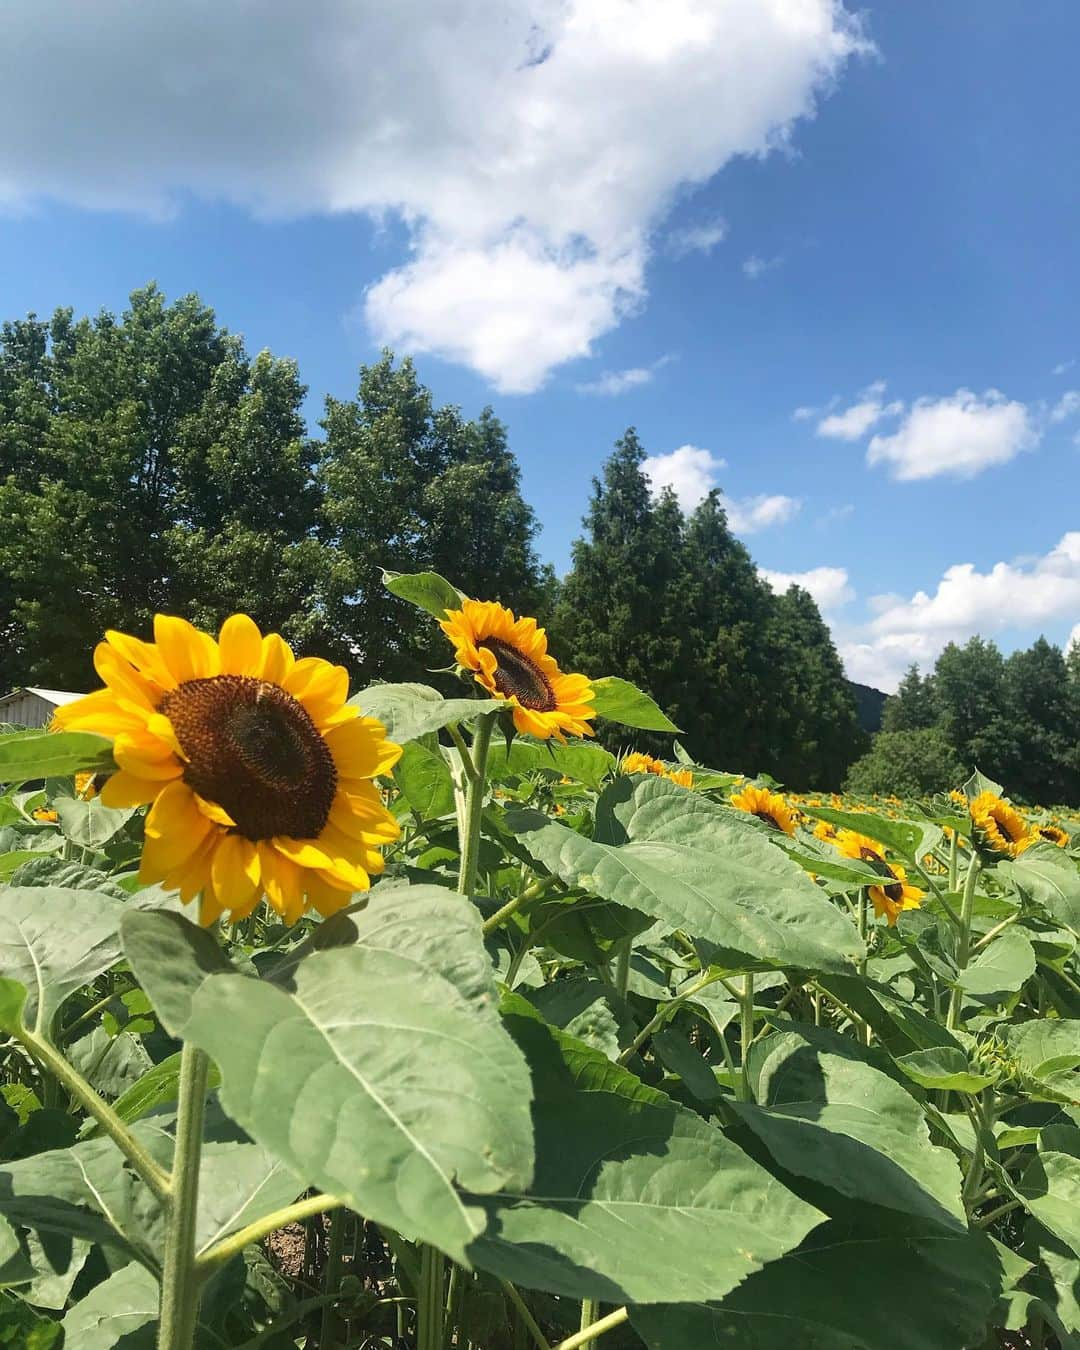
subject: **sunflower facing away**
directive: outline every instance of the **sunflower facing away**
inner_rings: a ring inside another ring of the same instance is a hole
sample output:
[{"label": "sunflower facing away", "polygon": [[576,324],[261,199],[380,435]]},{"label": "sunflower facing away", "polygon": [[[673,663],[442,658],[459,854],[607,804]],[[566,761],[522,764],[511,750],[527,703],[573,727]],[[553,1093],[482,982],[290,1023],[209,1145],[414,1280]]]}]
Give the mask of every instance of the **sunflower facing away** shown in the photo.
[{"label": "sunflower facing away", "polygon": [[1040,840],[1051,843],[1062,848],[1067,847],[1070,837],[1066,831],[1055,825],[1044,824],[1035,827],[1034,833]]},{"label": "sunflower facing away", "polygon": [[766,789],[749,785],[730,797],[730,804],[738,809],[753,815],[772,827],[790,835],[795,835],[796,817],[780,794],[770,792]]},{"label": "sunflower facing away", "polygon": [[309,906],[326,916],[345,906],[353,892],[370,888],[370,876],[384,869],[379,848],[397,838],[399,830],[371,779],[393,767],[402,748],[386,740],[383,726],[346,704],[348,679],[345,669],[316,658],[297,659],[279,634],[263,635],[249,617],[235,614],[222,625],[218,641],[178,618],[158,614],[154,621],[155,644],[113,631],[95,648],[94,665],[105,687],[56,711],[54,727],[110,735],[118,769],[101,788],[101,803],[112,808],[149,804],[139,880],[178,890],[185,904],[201,894],[200,921],[207,925],[227,911],[234,921],[251,913],[263,894],[287,923],[294,923]]},{"label": "sunflower facing away", "polygon": [[476,680],[494,697],[509,702],[516,731],[542,739],[556,738],[564,742],[566,734],[582,736],[594,734],[588,723],[596,714],[590,705],[595,696],[590,681],[582,674],[563,674],[547,649],[546,633],[532,617],[517,619],[511,611],[494,602],[465,599],[460,610],[449,610],[440,625],[454,646],[457,665],[473,673]]},{"label": "sunflower facing away", "polygon": [[886,863],[882,844],[855,831],[844,829],[838,832],[835,843],[842,856],[884,865],[893,879],[891,883],[883,878],[885,884],[868,886],[868,892],[877,917],[886,917],[889,926],[894,926],[900,913],[905,910],[920,908],[924,896],[924,891],[907,884],[905,867],[897,863]]},{"label": "sunflower facing away", "polygon": [[995,852],[1015,858],[1038,839],[1032,834],[1025,820],[1012,806],[988,790],[980,794],[970,802],[971,818],[983,842]]},{"label": "sunflower facing away", "polygon": [[690,769],[670,769],[662,762],[648,755],[637,752],[631,752],[620,761],[619,768],[620,772],[626,774],[647,773],[665,778],[680,786],[690,789],[693,785],[693,775]]}]

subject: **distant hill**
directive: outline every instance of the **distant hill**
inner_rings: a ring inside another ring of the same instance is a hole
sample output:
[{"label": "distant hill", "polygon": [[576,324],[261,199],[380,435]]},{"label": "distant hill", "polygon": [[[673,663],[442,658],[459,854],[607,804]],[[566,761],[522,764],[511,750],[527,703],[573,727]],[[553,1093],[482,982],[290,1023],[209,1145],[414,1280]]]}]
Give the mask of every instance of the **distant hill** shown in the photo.
[{"label": "distant hill", "polygon": [[888,696],[875,688],[849,680],[848,684],[855,698],[859,725],[865,731],[872,734],[880,731],[884,704]]}]

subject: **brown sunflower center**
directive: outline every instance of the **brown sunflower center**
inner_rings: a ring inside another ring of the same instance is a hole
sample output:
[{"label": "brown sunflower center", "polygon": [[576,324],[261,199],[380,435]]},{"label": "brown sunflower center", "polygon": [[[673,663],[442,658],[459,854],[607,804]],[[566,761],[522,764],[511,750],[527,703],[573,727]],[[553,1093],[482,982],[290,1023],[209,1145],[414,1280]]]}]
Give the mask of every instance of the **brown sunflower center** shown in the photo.
[{"label": "brown sunflower center", "polygon": [[762,808],[751,812],[755,817],[767,825],[778,830],[783,830],[779,819],[766,808]]},{"label": "brown sunflower center", "polygon": [[498,638],[487,637],[478,641],[477,645],[492,652],[496,658],[497,664],[494,679],[496,690],[505,697],[515,697],[520,705],[533,711],[548,712],[554,711],[557,705],[553,690],[546,676],[533,661],[512,645]]},{"label": "brown sunflower center", "polygon": [[893,903],[900,903],[903,898],[903,884],[898,880],[893,883],[882,887],[885,896]]},{"label": "brown sunflower center", "polygon": [[279,686],[246,676],[227,675],[185,682],[163,697],[159,710],[168,717],[188,762],[182,778],[200,796],[221,806],[236,823],[237,832],[249,839],[258,840],[280,835],[296,838],[316,838],[325,826],[336,790],[337,776],[331,751],[302,704]]},{"label": "brown sunflower center", "polygon": [[1005,812],[995,813],[993,817],[1001,832],[1010,843],[1018,843],[1026,836],[1026,830],[1022,822]]}]

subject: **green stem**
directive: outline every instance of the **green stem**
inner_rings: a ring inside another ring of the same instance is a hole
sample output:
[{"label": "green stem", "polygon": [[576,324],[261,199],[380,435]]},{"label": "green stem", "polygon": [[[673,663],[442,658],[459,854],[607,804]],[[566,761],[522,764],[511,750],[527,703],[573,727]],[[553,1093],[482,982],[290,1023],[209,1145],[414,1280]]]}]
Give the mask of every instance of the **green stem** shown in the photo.
[{"label": "green stem", "polygon": [[[960,974],[966,969],[970,954],[970,940],[975,898],[976,885],[980,869],[980,863],[977,855],[973,853],[970,860],[963,893],[960,930],[957,941],[956,965]],[[947,1029],[951,1031],[958,1028],[964,992],[958,984],[952,989],[946,1022]]]},{"label": "green stem", "polygon": [[737,1094],[739,1100],[745,1102],[752,1101],[749,1072],[748,1055],[754,1032],[754,985],[752,973],[743,973],[743,988],[740,998],[740,1022],[741,1068]]},{"label": "green stem", "polygon": [[508,1281],[500,1278],[499,1283],[516,1308],[520,1317],[532,1336],[539,1350],[551,1350],[550,1345],[521,1295],[514,1285]]},{"label": "green stem", "polygon": [[624,1066],[641,1047],[673,1014],[682,1004],[708,985],[715,983],[721,978],[717,975],[708,973],[683,992],[679,993],[667,1003],[662,1005],[660,1009],[638,1034],[627,1048],[621,1052],[616,1062]]},{"label": "green stem", "polygon": [[460,839],[460,866],[457,890],[461,894],[472,894],[475,888],[481,829],[481,820],[486,781],[487,756],[494,727],[495,714],[485,714],[478,718],[472,749],[473,774],[467,777],[466,797]]},{"label": "green stem", "polygon": [[170,1195],[166,1208],[165,1253],[157,1350],[192,1350],[199,1299],[195,1254],[195,1234],[204,1112],[209,1063],[208,1055],[191,1043],[185,1041],[181,1058],[177,1125]]},{"label": "green stem", "polygon": [[629,1316],[628,1309],[624,1306],[560,1342],[553,1350],[576,1350],[627,1321]]},{"label": "green stem", "polygon": [[598,1310],[599,1306],[598,1301],[591,1299],[582,1300],[579,1330],[584,1331],[593,1326],[598,1320]]},{"label": "green stem", "polygon": [[486,935],[498,928],[509,918],[526,904],[543,895],[549,889],[553,879],[545,878],[527,887],[516,897],[509,901],[488,918],[482,925],[482,931]]},{"label": "green stem", "polygon": [[615,989],[620,998],[625,999],[627,994],[630,970],[630,961],[632,950],[632,938],[628,937],[619,940],[616,950],[616,960],[614,978]]},{"label": "green stem", "polygon": [[328,1253],[323,1284],[325,1294],[330,1299],[323,1308],[318,1342],[319,1350],[331,1350],[336,1341],[336,1296],[340,1290],[343,1263],[346,1211],[339,1209],[331,1213]]},{"label": "green stem", "polygon": [[977,1203],[975,1199],[982,1179],[985,1153],[984,1137],[986,1132],[990,1130],[988,1115],[980,1097],[974,1105],[966,1101],[965,1106],[975,1134],[975,1144],[973,1156],[963,1183],[961,1199],[970,1213]]},{"label": "green stem", "polygon": [[953,830],[950,837],[950,842],[948,864],[948,886],[950,894],[955,894],[958,881],[958,848],[959,836],[957,831]]},{"label": "green stem", "polygon": [[425,1243],[421,1249],[421,1268],[419,1286],[417,1350],[443,1350],[444,1322],[444,1259],[441,1252]]},{"label": "green stem", "polygon": [[113,1110],[51,1044],[29,1032],[20,1032],[18,1038],[25,1048],[94,1119],[125,1155],[133,1168],[160,1201],[166,1201],[170,1193],[170,1180],[168,1174],[156,1162]]},{"label": "green stem", "polygon": [[460,755],[463,769],[466,779],[473,780],[477,776],[473,761],[467,745],[458,728],[457,723],[450,723],[446,728]]},{"label": "green stem", "polygon": [[305,1198],[271,1213],[230,1235],[199,1256],[197,1260],[197,1270],[200,1280],[206,1278],[212,1271],[225,1263],[248,1246],[291,1223],[302,1222],[309,1217],[338,1208],[343,1202],[335,1196],[320,1193]]},{"label": "green stem", "polygon": [[1023,1203],[1015,1198],[1001,1204],[987,1214],[979,1217],[974,1221],[976,1226],[983,1228],[988,1227],[998,1219],[1020,1207]]}]

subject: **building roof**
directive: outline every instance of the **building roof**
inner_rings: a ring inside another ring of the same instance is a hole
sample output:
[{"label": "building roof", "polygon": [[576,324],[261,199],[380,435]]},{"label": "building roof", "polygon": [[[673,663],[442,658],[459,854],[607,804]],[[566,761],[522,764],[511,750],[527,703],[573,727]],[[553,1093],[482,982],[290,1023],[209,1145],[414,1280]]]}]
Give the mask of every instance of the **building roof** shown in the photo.
[{"label": "building roof", "polygon": [[20,687],[0,697],[0,706],[24,694],[31,694],[56,706],[62,706],[83,697],[82,693],[36,687]]}]

